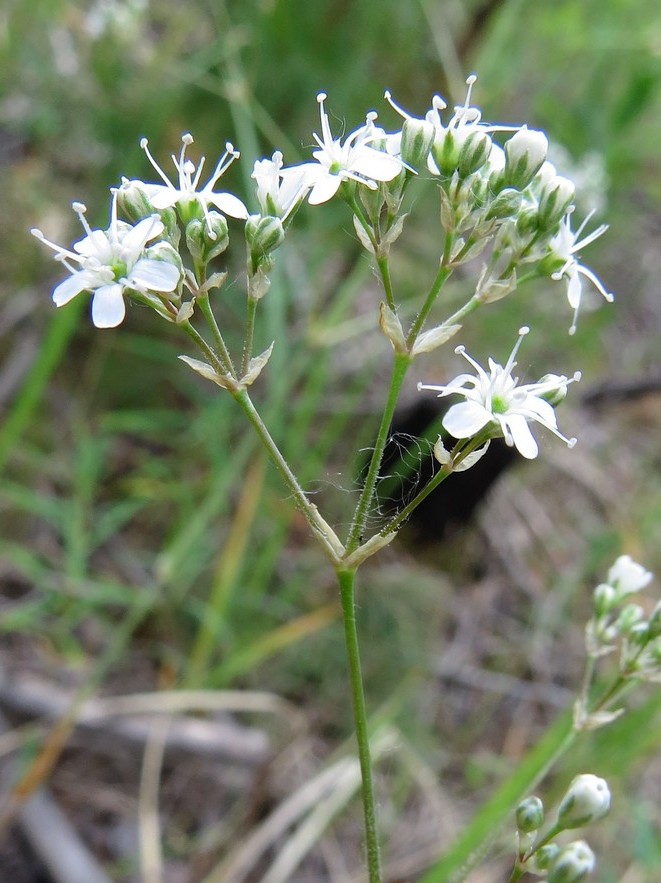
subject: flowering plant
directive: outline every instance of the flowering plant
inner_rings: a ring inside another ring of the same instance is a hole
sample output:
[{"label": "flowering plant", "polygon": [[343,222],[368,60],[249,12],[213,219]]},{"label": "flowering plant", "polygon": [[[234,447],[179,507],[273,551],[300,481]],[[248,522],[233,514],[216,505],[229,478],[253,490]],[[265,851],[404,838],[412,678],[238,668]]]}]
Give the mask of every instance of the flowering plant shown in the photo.
[{"label": "flowering plant", "polygon": [[[179,158],[172,157],[179,179],[175,185],[151,156],[146,138],[140,143],[161,182],[126,181],[112,191],[110,227],[105,231],[90,229],[81,204],[73,204],[87,235],[69,250],[52,243],[37,228],[32,232],[51,249],[70,274],[52,293],[57,307],[88,291],[92,296],[92,322],[99,328],[116,327],[126,318],[126,302],[144,304],[181,330],[198,352],[180,357],[187,366],[231,396],[255,432],[336,574],[341,601],[362,788],[369,883],[383,881],[371,755],[355,611],[356,576],[361,564],[392,541],[414,508],[454,471],[471,469],[496,436],[530,460],[540,453],[529,424],[537,423],[571,447],[577,442],[559,432],[555,410],[579,375],[547,374],[536,382],[521,384],[513,374],[526,325],[504,366],[489,357],[487,371],[461,346],[456,349],[475,370],[438,385],[419,383],[419,388],[464,398],[450,407],[440,422],[457,443],[447,451],[440,437],[433,450],[440,467],[411,501],[370,535],[367,529],[392,421],[404,381],[419,356],[433,352],[460,332],[472,313],[512,295],[529,278],[546,278],[550,287],[565,279],[574,332],[581,300],[582,278],[591,281],[607,301],[613,298],[592,271],[578,262],[578,252],[606,231],[604,224],[582,238],[585,221],[572,233],[574,186],[547,160],[547,135],[523,126],[486,125],[472,102],[473,75],[464,100],[444,122],[445,102],[437,95],[423,118],[415,118],[389,101],[404,119],[400,130],[389,133],[376,125],[377,114],[370,110],[363,125],[341,139],[333,136],[322,92],[318,95],[321,123],[311,161],[288,167],[280,150],[253,163],[257,212],[250,214],[242,199],[215,186],[239,154],[229,142],[207,183],[200,188],[204,159],[196,165],[186,156],[194,138],[184,133]],[[254,335],[261,300],[268,294],[276,250],[284,243],[303,204],[318,206],[337,197],[350,211],[356,234],[380,277],[383,299],[375,319],[392,352],[392,372],[379,427],[348,529],[342,537],[313,504],[249,394],[265,369],[277,340],[261,353],[254,353]],[[589,669],[575,716],[575,731],[608,723],[616,712],[608,711],[626,677],[659,675],[658,614],[646,624],[641,613],[613,614],[621,600],[647,583],[647,571],[626,557],[618,559],[599,594],[588,634]],[[598,819],[611,805],[607,787],[597,776],[583,776],[573,782],[554,828],[540,840],[529,840],[544,821],[540,800],[534,797],[516,814],[521,842],[511,880],[518,880],[533,858],[550,880],[579,880],[593,869],[594,857],[582,840],[563,848],[551,841],[559,831]],[[410,317],[398,298],[389,259],[411,209],[406,193],[416,177],[437,193],[440,207],[438,270]],[[246,247],[246,315],[242,348],[234,353],[214,302],[228,277],[220,265],[231,240],[230,223],[243,222]],[[606,698],[593,701],[588,693],[594,660],[608,652],[616,638],[624,641],[627,666]],[[471,294],[459,308],[444,312],[441,294],[448,279],[461,266],[469,274],[478,265]]]}]

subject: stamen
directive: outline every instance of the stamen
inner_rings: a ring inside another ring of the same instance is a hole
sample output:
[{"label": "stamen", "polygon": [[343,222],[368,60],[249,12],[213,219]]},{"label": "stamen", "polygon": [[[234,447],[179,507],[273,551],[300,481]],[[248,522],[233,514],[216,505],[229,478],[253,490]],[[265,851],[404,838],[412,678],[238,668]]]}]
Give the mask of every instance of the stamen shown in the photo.
[{"label": "stamen", "polygon": [[530,330],[528,326],[523,326],[518,330],[519,337],[503,370],[504,375],[511,374],[512,371],[516,364],[515,359],[524,337],[528,334]]},{"label": "stamen", "polygon": [[321,92],[317,94],[317,99],[320,109],[320,113],[322,133],[323,143],[320,142],[320,146],[329,146],[333,141],[327,114],[325,113],[324,102],[327,97],[327,93]]},{"label": "stamen", "polygon": [[390,90],[386,90],[384,94],[384,98],[397,113],[405,119],[411,119],[410,115],[393,100]]},{"label": "stamen", "polygon": [[174,186],[167,176],[160,167],[153,157],[148,148],[148,138],[142,138],[140,142],[140,146],[144,151],[152,166],[167,186],[174,189]]},{"label": "stamen", "polygon": [[77,202],[73,202],[72,205],[73,210],[77,215],[82,226],[88,236],[91,236],[93,232],[85,216],[87,209],[85,205],[81,203]]}]

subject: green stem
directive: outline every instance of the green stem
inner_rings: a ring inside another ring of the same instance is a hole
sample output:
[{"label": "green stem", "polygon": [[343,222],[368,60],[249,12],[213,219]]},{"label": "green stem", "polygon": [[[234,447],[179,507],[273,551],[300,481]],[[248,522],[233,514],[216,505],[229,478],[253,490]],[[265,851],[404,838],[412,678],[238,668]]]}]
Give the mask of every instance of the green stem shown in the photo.
[{"label": "green stem", "polygon": [[255,320],[258,300],[249,296],[247,299],[247,317],[241,368],[241,373],[243,377],[247,374],[250,361],[252,354]]},{"label": "green stem", "polygon": [[351,553],[359,546],[365,527],[368,512],[372,502],[375,488],[396,405],[407,371],[412,360],[408,354],[395,353],[389,391],[365,481],[353,518],[346,545],[347,553]]},{"label": "green stem", "polygon": [[362,678],[355,610],[355,570],[342,571],[338,569],[337,576],[340,590],[344,629],[351,689],[354,720],[362,782],[362,798],[364,817],[369,883],[382,883],[379,842],[377,833],[376,810],[364,692]]},{"label": "green stem", "polygon": [[210,305],[208,292],[200,292],[197,296],[196,303],[199,307],[212,333],[218,357],[223,367],[223,373],[230,374],[236,376],[234,366],[229,352],[223,338]]},{"label": "green stem", "polygon": [[333,564],[337,564],[344,554],[344,548],[336,534],[322,517],[316,506],[310,503],[298,481],[269,432],[260,415],[254,406],[246,389],[241,388],[231,391],[233,397],[249,420],[279,473],[290,490],[296,505],[306,519],[315,537],[321,544]]},{"label": "green stem", "polygon": [[377,254],[377,263],[383,284],[387,303],[390,308],[394,312],[396,312],[396,307],[392,285],[389,262],[387,254]]},{"label": "green stem", "polygon": [[406,340],[408,348],[412,348],[422,328],[443,285],[452,273],[452,268],[442,262],[440,267],[424,303],[412,325]]}]

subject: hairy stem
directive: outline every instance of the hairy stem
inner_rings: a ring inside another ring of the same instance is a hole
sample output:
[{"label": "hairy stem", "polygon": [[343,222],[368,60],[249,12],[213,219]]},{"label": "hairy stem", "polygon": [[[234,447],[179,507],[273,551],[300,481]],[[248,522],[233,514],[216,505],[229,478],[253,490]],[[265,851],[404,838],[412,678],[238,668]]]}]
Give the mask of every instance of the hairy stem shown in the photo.
[{"label": "hairy stem", "polygon": [[351,553],[360,545],[368,514],[373,498],[376,484],[395,409],[406,374],[412,358],[407,354],[395,353],[393,367],[387,401],[385,406],[364,485],[356,508],[346,544],[347,553]]}]

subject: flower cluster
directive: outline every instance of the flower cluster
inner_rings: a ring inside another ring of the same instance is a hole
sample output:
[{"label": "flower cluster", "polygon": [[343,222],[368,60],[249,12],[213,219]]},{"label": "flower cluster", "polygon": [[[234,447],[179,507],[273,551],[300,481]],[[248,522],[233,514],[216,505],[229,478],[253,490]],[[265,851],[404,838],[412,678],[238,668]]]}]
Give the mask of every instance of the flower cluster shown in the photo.
[{"label": "flower cluster", "polygon": [[[593,660],[618,652],[618,678],[620,683],[635,680],[659,682],[661,678],[661,602],[657,602],[649,615],[642,605],[631,601],[631,596],[643,590],[653,580],[653,575],[627,555],[621,555],[609,570],[606,582],[599,584],[593,592],[593,614],[586,627],[586,644],[588,655]],[[587,698],[582,696],[575,706],[575,726],[580,729],[594,728],[609,722],[621,712],[602,710],[592,713],[587,710]]]},{"label": "flower cluster", "polygon": [[[449,267],[457,266],[492,245],[475,293],[481,302],[495,301],[515,289],[517,270],[526,265],[526,276],[543,275],[565,282],[575,330],[584,281],[590,282],[608,301],[613,298],[592,271],[579,262],[579,252],[607,229],[603,224],[584,236],[585,222],[572,231],[574,187],[547,159],[548,141],[544,133],[525,127],[485,123],[472,98],[475,75],[468,78],[466,100],[446,115],[447,103],[436,94],[425,117],[416,118],[400,108],[386,91],[387,102],[404,118],[400,130],[388,133],[376,124],[377,114],[371,110],[360,127],[342,137],[334,137],[326,108],[326,93],[319,93],[320,129],[311,161],[285,167],[281,151],[255,162],[253,172],[258,212],[250,215],[243,201],[233,194],[216,188],[220,179],[240,154],[229,142],[204,186],[201,182],[205,159],[195,164],[187,155],[194,137],[184,133],[179,157],[171,156],[178,177],[173,182],[150,153],[146,137],[140,143],[157,175],[157,182],[124,179],[120,191],[121,209],[134,232],[117,219],[117,195],[113,196],[113,219],[108,231],[95,231],[88,244],[69,251],[48,241],[39,230],[34,233],[53,249],[72,275],[53,294],[58,306],[85,290],[93,294],[92,319],[97,327],[113,327],[123,319],[125,297],[150,302],[169,319],[173,311],[158,304],[191,279],[179,258],[162,249],[157,261],[173,268],[154,267],[155,257],[147,255],[147,244],[163,241],[177,250],[182,227],[196,276],[206,275],[206,264],[225,250],[229,241],[226,217],[246,222],[249,277],[258,277],[249,288],[249,297],[269,290],[266,273],[272,265],[271,253],[281,245],[292,218],[303,202],[318,206],[339,195],[351,205],[359,241],[378,258],[383,257],[401,232],[404,221],[403,198],[408,184],[415,176],[435,180],[440,196],[442,225],[451,242]],[[518,449],[533,450],[529,440],[524,444],[525,430],[511,431],[522,420],[500,421],[506,438],[522,441]],[[424,350],[413,341],[410,350],[413,355]],[[494,136],[506,139],[501,147]]]},{"label": "flower cluster", "polygon": [[555,821],[544,834],[539,834],[545,822],[544,804],[538,796],[531,796],[521,802],[516,811],[517,837],[518,845],[516,867],[518,873],[528,871],[538,874],[546,874],[549,883],[578,883],[594,870],[596,863],[594,853],[585,841],[579,840],[563,845],[554,839],[564,831],[590,825],[604,817],[609,812],[611,801],[610,790],[605,780],[593,774],[581,774],[574,778],[560,803]]}]

